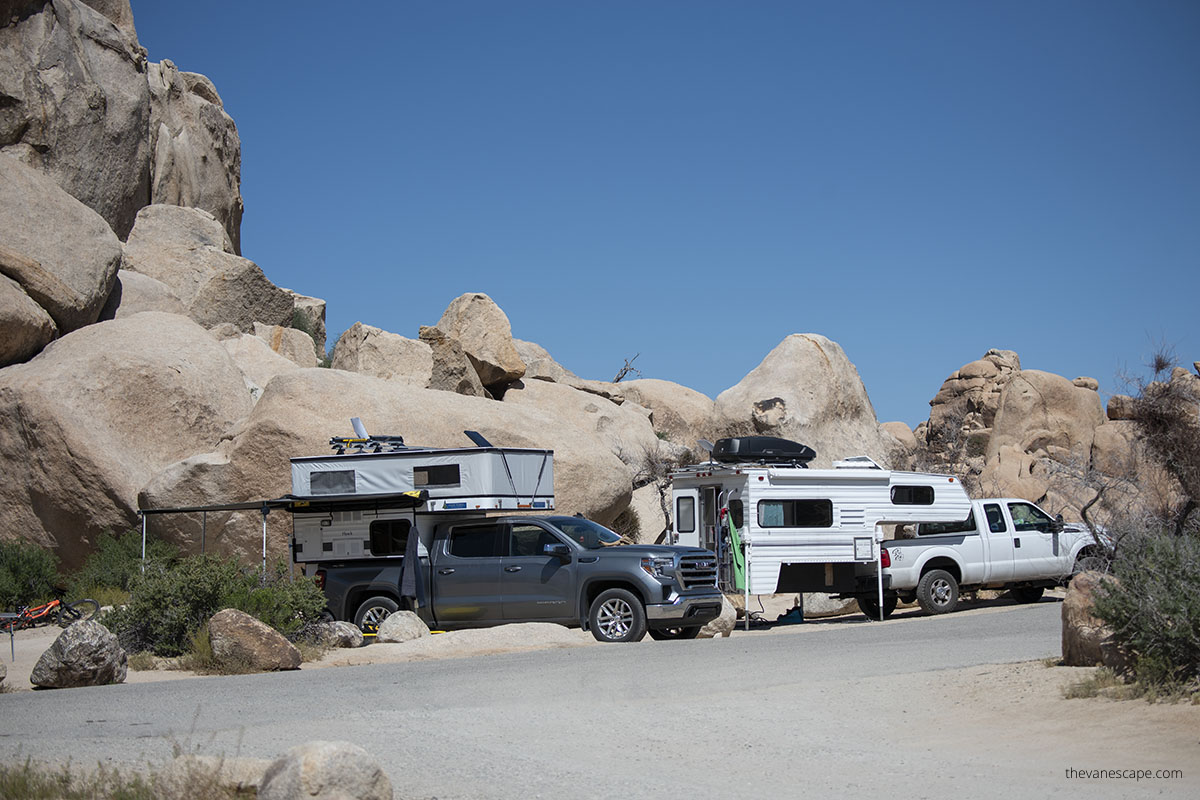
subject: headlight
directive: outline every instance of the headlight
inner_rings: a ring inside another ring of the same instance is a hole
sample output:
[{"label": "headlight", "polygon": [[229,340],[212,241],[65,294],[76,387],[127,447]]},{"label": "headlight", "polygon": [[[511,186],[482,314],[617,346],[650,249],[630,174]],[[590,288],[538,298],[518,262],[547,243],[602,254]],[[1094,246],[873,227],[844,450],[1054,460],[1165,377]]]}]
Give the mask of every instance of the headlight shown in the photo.
[{"label": "headlight", "polygon": [[674,576],[674,557],[655,557],[641,559],[641,568],[654,578],[661,578],[665,577],[670,578]]}]

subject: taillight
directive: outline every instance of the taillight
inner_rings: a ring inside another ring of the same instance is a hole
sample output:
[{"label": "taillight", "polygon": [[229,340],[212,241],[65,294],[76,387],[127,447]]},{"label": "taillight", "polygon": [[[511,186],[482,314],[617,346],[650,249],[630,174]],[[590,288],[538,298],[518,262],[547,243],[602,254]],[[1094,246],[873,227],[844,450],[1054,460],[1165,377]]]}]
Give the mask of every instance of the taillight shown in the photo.
[{"label": "taillight", "polygon": [[318,589],[325,590],[326,574],[325,570],[321,569],[316,572],[314,577],[314,581]]},{"label": "taillight", "polygon": [[884,547],[881,551],[881,565],[883,568],[887,568],[891,566],[891,560],[889,551]]}]

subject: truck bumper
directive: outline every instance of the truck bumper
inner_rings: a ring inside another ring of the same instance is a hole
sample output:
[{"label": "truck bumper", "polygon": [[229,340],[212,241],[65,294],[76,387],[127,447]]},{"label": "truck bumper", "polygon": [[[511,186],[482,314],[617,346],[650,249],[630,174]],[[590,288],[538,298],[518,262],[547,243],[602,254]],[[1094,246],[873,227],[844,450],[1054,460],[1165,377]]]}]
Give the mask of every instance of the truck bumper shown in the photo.
[{"label": "truck bumper", "polygon": [[701,626],[718,617],[721,611],[723,597],[720,592],[715,590],[711,593],[682,595],[677,596],[669,603],[647,604],[645,608],[648,627],[655,629],[684,626]]}]

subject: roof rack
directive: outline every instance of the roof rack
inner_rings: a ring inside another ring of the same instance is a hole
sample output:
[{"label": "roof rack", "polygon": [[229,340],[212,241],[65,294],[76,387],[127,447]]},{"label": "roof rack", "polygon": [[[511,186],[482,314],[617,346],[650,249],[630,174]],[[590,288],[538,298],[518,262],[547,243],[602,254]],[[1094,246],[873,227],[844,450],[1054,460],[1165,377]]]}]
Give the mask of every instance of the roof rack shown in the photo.
[{"label": "roof rack", "polygon": [[402,436],[373,435],[366,437],[331,437],[330,444],[336,455],[370,453],[397,452],[412,449],[406,446]]}]

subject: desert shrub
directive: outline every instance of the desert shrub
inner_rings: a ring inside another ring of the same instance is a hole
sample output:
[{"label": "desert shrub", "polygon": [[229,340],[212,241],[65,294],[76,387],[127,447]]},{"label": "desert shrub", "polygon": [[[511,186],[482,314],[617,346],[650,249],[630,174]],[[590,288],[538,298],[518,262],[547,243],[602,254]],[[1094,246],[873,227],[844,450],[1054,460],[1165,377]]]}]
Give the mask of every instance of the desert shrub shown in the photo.
[{"label": "desert shrub", "polygon": [[[96,550],[86,559],[80,569],[71,576],[70,583],[73,597],[96,596],[97,590],[104,587],[128,591],[133,580],[142,574],[142,548],[141,531],[130,530],[120,535],[102,534],[97,542]],[[179,553],[175,546],[165,541],[150,539],[147,543],[146,564],[147,568],[169,565],[178,559]]]},{"label": "desert shrub", "polygon": [[105,624],[117,634],[127,651],[149,650],[160,656],[175,656],[190,651],[195,635],[214,613],[225,608],[238,608],[287,635],[319,617],[325,607],[325,598],[310,578],[298,576],[292,581],[282,565],[265,574],[256,569],[245,570],[235,561],[206,554],[184,559],[173,565],[159,565],[135,577],[131,584],[129,603],[105,616]]},{"label": "desert shrub", "polygon": [[49,598],[60,580],[57,570],[57,557],[51,552],[31,543],[22,540],[0,541],[0,609],[14,609],[21,606],[30,605]]},{"label": "desert shrub", "polygon": [[1176,536],[1166,532],[1152,532],[1124,538],[1111,570],[1119,582],[1101,586],[1095,600],[1095,614],[1113,629],[1114,640],[1131,655],[1133,675],[1142,684],[1184,683],[1200,678],[1200,539],[1193,536]]}]

